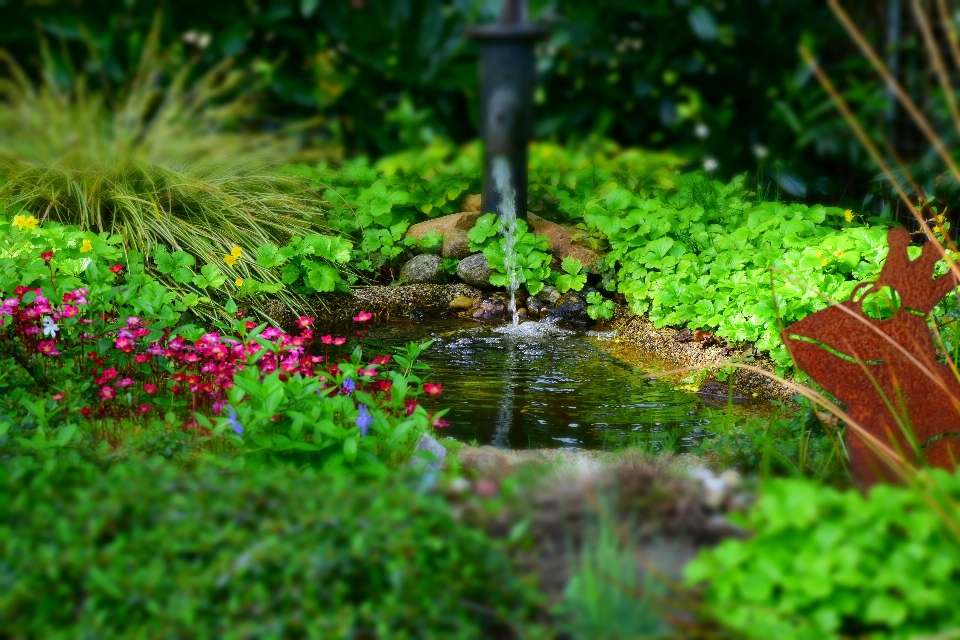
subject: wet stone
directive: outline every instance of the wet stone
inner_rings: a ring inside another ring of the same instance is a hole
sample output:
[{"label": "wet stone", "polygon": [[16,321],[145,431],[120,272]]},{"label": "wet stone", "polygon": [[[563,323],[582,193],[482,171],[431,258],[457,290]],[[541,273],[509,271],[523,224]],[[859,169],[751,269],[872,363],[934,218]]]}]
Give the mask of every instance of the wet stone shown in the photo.
[{"label": "wet stone", "polygon": [[565,323],[580,326],[585,326],[593,322],[587,313],[587,305],[584,299],[576,292],[569,292],[561,296],[557,301],[557,306],[551,309],[547,313],[547,317],[559,323]]},{"label": "wet stone", "polygon": [[458,296],[451,300],[448,306],[452,309],[459,310],[466,310],[472,308],[474,304],[474,300],[472,298],[465,296]]},{"label": "wet stone", "polygon": [[485,298],[482,302],[478,310],[473,314],[473,318],[485,321],[494,321],[502,319],[507,312],[507,307],[505,303],[494,298]]},{"label": "wet stone", "polygon": [[490,287],[490,277],[495,273],[489,265],[485,256],[481,253],[476,253],[461,260],[457,269],[457,277],[467,284],[478,287]]},{"label": "wet stone", "polygon": [[446,258],[461,259],[471,255],[468,233],[466,230],[454,228],[450,230],[444,237],[441,252],[442,257]]},{"label": "wet stone", "polygon": [[410,284],[434,284],[439,283],[443,280],[444,272],[442,269],[442,257],[430,254],[417,255],[401,267],[400,279]]},{"label": "wet stone", "polygon": [[556,304],[561,297],[561,295],[553,285],[545,285],[543,288],[535,297],[546,306]]}]

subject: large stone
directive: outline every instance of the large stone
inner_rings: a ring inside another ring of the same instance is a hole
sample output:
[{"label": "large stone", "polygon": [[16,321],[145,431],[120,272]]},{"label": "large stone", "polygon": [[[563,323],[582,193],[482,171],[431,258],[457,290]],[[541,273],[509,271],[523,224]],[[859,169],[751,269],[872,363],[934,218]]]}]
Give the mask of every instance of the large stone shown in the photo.
[{"label": "large stone", "polygon": [[461,259],[467,257],[471,252],[468,237],[468,232],[462,229],[454,228],[448,231],[444,236],[441,252],[441,255],[445,258]]},{"label": "large stone", "polygon": [[481,194],[473,194],[465,197],[462,203],[461,208],[463,212],[474,212],[479,213],[481,210]]},{"label": "large stone", "polygon": [[503,318],[507,313],[507,307],[506,303],[495,298],[485,298],[481,303],[478,308],[473,314],[474,319],[486,321],[497,321]]},{"label": "large stone", "polygon": [[574,241],[575,237],[583,232],[544,219],[532,213],[527,213],[527,220],[533,232],[548,237],[550,252],[560,261],[567,257],[573,257],[579,259],[590,272],[597,273],[596,263],[603,257],[600,253]]},{"label": "large stone", "polygon": [[459,229],[465,231],[472,229],[480,215],[478,211],[476,212],[464,212],[452,214],[425,221],[411,226],[408,230],[406,236],[413,238],[421,238],[429,232],[434,231],[441,235],[446,236],[452,229]]},{"label": "large stone", "polygon": [[449,302],[449,308],[462,311],[472,308],[474,305],[474,300],[467,296],[458,296]]},{"label": "large stone", "polygon": [[444,276],[444,272],[442,268],[443,259],[436,255],[430,254],[423,254],[414,257],[401,267],[400,279],[409,284],[434,284],[442,282]]},{"label": "large stone", "polygon": [[461,260],[457,269],[457,275],[463,282],[476,287],[490,287],[490,277],[495,273],[489,265],[485,256],[481,253],[476,253]]}]

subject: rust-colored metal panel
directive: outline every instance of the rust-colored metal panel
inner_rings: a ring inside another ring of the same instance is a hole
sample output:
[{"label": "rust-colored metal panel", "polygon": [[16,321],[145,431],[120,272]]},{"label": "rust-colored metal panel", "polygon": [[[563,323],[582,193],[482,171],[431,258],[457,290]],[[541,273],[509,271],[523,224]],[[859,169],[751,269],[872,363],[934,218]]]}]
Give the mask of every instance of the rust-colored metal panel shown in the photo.
[{"label": "rust-colored metal panel", "polygon": [[[930,465],[952,469],[960,459],[960,384],[950,367],[938,361],[933,336],[925,318],[936,304],[958,285],[951,272],[934,279],[933,270],[940,255],[933,243],[926,243],[919,258],[911,261],[908,254],[909,235],[905,229],[895,228],[888,233],[889,253],[877,282],[860,284],[846,301],[816,313],[784,329],[782,337],[799,368],[846,405],[849,416],[880,441],[900,452],[911,464],[924,461]],[[848,428],[847,441],[853,472],[867,486],[882,480],[895,480],[895,474],[861,437]],[[899,293],[900,307],[890,319],[876,320],[864,313],[862,301],[886,285]],[[919,445],[917,457],[908,437]]]}]

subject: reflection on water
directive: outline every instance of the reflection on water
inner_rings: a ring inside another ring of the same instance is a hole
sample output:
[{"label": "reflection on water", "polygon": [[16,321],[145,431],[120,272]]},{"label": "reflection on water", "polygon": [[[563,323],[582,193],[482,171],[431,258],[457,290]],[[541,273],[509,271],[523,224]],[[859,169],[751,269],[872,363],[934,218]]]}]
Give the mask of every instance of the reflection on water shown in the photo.
[{"label": "reflection on water", "polygon": [[439,321],[427,326],[395,323],[374,330],[367,347],[379,350],[393,344],[434,339],[435,343],[420,358],[432,367],[430,379],[444,384],[437,408],[450,408],[445,418],[452,425],[443,432],[462,441],[473,440],[503,448],[599,448],[630,439],[650,442],[651,448],[683,449],[695,445],[716,421],[727,419],[727,410],[706,407],[695,394],[675,390],[664,382],[641,378],[642,371],[607,354],[597,343],[581,333],[564,330],[544,322],[498,327],[468,325],[454,321]]}]

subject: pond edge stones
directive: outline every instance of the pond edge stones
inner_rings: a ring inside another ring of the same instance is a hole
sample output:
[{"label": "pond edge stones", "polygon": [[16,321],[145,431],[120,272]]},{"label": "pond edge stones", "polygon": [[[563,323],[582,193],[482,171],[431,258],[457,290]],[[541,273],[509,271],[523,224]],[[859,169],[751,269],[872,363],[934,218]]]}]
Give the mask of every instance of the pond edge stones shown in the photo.
[{"label": "pond edge stones", "polygon": [[445,274],[442,268],[443,262],[442,258],[434,254],[420,254],[405,263],[401,269],[400,276],[401,280],[410,284],[438,284],[442,282]]},{"label": "pond edge stones", "polygon": [[461,260],[457,268],[457,275],[460,280],[469,285],[477,287],[490,287],[490,277],[495,273],[489,265],[486,257],[481,253],[475,253]]}]

